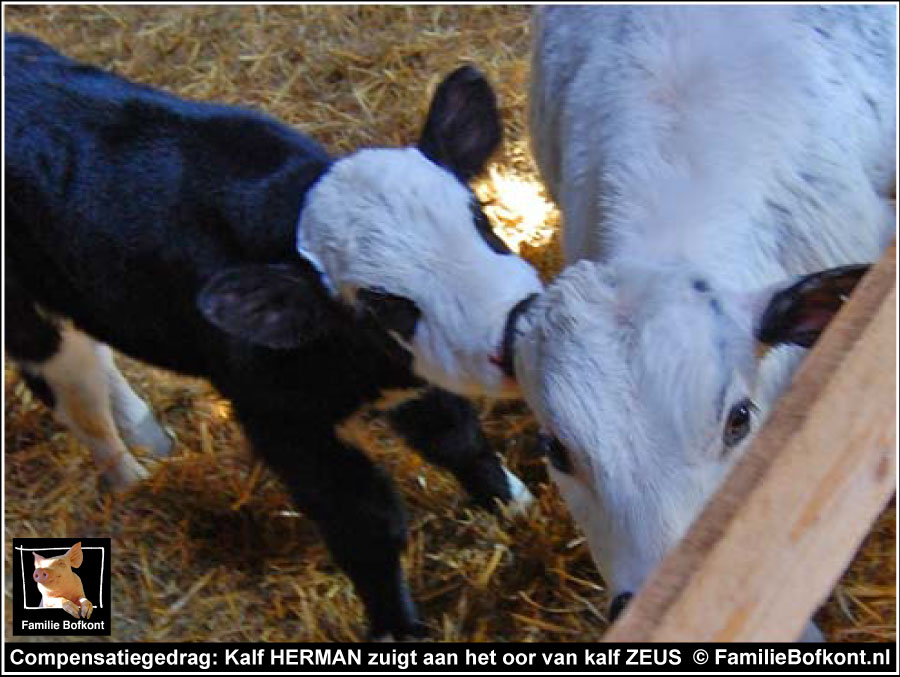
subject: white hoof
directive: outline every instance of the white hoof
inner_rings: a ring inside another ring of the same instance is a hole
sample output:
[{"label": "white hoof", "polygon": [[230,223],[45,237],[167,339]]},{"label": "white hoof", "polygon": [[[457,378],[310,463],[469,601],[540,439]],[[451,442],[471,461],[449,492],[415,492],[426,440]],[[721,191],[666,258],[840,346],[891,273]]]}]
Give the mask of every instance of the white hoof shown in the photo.
[{"label": "white hoof", "polygon": [[507,506],[507,510],[511,515],[518,516],[527,514],[530,508],[535,503],[535,498],[523,482],[514,474],[504,467],[504,471],[506,475],[508,484],[510,490],[511,498]]},{"label": "white hoof", "polygon": [[124,455],[116,465],[103,473],[103,479],[110,489],[117,492],[125,491],[150,476],[148,472],[130,453]]}]

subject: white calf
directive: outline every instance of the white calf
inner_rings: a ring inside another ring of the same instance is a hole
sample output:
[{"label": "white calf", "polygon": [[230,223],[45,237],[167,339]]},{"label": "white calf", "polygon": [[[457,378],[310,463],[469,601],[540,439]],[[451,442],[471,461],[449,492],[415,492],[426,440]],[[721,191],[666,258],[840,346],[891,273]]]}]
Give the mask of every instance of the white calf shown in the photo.
[{"label": "white calf", "polygon": [[856,266],[808,276],[835,265],[875,261],[895,231],[889,196],[895,178],[895,10],[886,6],[704,7],[607,6],[542,8],[535,15],[531,124],[534,148],[542,174],[564,215],[566,258],[571,264],[519,321],[515,365],[520,384],[548,436],[552,474],[580,525],[620,610],[683,532],[764,420],[800,358],[838,308],[865,268]]}]

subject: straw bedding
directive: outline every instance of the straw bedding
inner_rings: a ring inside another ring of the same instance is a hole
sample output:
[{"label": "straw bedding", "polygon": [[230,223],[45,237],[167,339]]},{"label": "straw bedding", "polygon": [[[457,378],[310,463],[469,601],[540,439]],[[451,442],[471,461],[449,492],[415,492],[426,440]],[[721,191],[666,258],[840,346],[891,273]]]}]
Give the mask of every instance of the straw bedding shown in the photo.
[{"label": "straw bedding", "polygon": [[[255,641],[358,640],[364,631],[361,608],[346,578],[337,573],[311,523],[293,510],[279,481],[251,458],[228,405],[206,385],[120,358],[124,372],[179,440],[173,459],[157,465],[151,480],[124,496],[100,492],[88,452],[58,426],[8,366],[5,373],[6,537],[83,535],[113,537],[113,640],[188,640]],[[506,136],[504,148],[478,190],[499,233],[548,277],[560,269],[561,256],[556,238],[557,215],[542,192],[527,148],[526,113],[529,38],[528,7],[352,7],[87,7],[6,7],[7,29],[32,33],[70,55],[187,97],[258,107],[312,134],[336,154],[364,145],[400,145],[414,141],[433,89],[444,74],[464,61],[476,63],[498,87]],[[488,436],[540,499],[527,522],[492,517],[470,509],[452,479],[405,450],[374,411],[351,423],[350,431],[395,478],[410,514],[410,544],[405,562],[413,590],[435,640],[594,641],[607,628],[605,591],[587,550],[533,450],[536,424],[523,404],[483,402],[479,404]],[[884,514],[818,617],[831,640],[893,640],[895,635],[895,506]],[[6,549],[6,631],[11,627],[10,548]]]}]

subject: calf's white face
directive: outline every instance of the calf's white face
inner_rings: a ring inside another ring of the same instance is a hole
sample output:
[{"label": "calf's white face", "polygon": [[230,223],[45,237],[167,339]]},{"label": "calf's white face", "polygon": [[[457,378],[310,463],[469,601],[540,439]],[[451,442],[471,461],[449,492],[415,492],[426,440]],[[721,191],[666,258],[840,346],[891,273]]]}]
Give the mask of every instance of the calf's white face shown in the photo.
[{"label": "calf's white face", "polygon": [[[542,288],[535,270],[510,252],[491,231],[472,192],[453,173],[426,157],[419,149],[366,149],[337,162],[331,171],[312,189],[300,223],[298,243],[315,259],[329,281],[346,302],[373,312],[391,334],[413,353],[413,371],[430,381],[455,392],[506,394],[514,384],[491,359],[500,347],[505,318],[516,302]],[[397,314],[398,304],[405,304],[409,312]]]},{"label": "calf's white face", "polygon": [[[368,314],[412,354],[413,372],[431,382],[464,395],[485,392],[496,395],[514,395],[518,388],[500,357],[507,315],[518,302],[542,288],[535,270],[510,252],[492,230],[467,182],[482,171],[501,138],[501,125],[493,91],[483,76],[472,67],[463,67],[450,74],[437,89],[416,148],[363,150],[334,162],[307,193],[297,227],[297,253],[319,270],[327,289],[360,314]],[[208,319],[221,328],[249,341],[275,348],[291,348],[325,334],[329,314],[323,290],[310,283],[307,275],[286,265],[256,266],[226,270],[212,277],[198,298],[198,306]]]},{"label": "calf's white face", "polygon": [[[781,344],[811,345],[863,273],[865,266],[846,267],[809,276],[773,288],[744,292],[726,289],[682,267],[612,266],[584,261],[565,270],[519,322],[515,364],[520,386],[543,428],[551,475],[589,542],[591,552],[613,596],[636,592],[670,547],[678,540],[724,475],[746,447],[787,379],[797,350]],[[764,358],[762,347],[772,347]]]}]

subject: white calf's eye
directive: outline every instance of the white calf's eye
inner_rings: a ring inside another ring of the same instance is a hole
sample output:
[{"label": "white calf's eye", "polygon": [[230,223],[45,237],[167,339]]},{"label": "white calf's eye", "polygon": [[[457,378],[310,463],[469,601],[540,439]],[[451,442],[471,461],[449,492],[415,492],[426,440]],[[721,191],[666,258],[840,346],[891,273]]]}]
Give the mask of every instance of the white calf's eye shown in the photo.
[{"label": "white calf's eye", "polygon": [[757,409],[754,403],[748,398],[744,398],[735,404],[729,412],[723,433],[723,441],[727,449],[736,445],[743,440],[750,431],[752,426],[753,410]]}]

